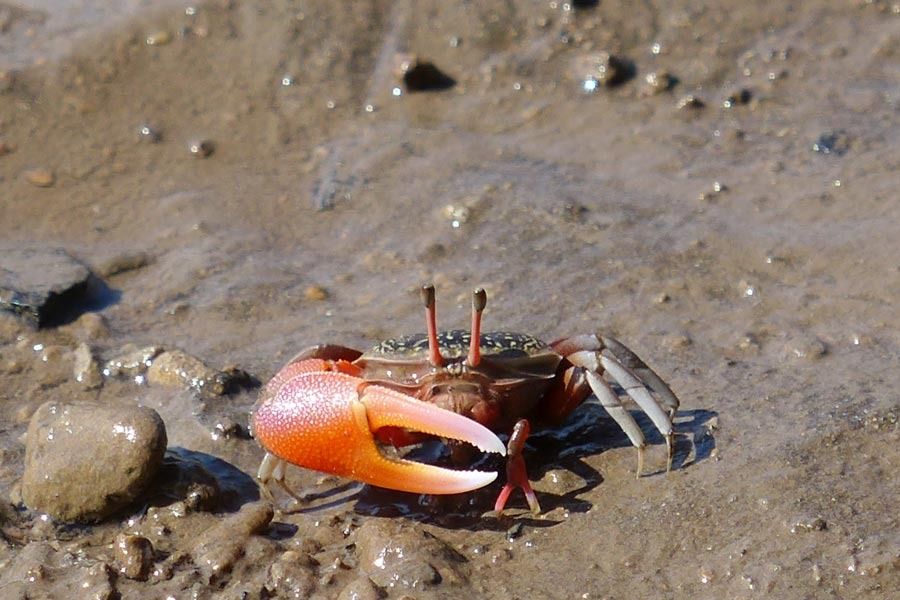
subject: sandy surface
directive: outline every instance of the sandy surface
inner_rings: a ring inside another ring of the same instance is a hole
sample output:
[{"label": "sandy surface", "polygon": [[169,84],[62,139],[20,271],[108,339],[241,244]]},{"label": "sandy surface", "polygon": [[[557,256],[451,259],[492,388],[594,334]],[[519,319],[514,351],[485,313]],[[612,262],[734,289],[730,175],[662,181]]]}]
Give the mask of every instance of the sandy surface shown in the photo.
[{"label": "sandy surface", "polygon": [[[36,66],[6,65],[0,88],[0,240],[3,246],[61,246],[105,276],[115,300],[98,312],[104,322],[35,331],[5,315],[0,322],[0,497],[17,499],[29,417],[44,401],[61,399],[150,406],[164,417],[171,451],[201,463],[230,491],[218,506],[186,512],[169,497],[95,526],[55,525],[20,506],[4,508],[0,580],[2,597],[70,597],[65,586],[84,585],[99,597],[264,597],[295,592],[316,597],[663,598],[892,598],[900,594],[900,443],[898,424],[900,249],[897,171],[900,164],[900,12],[892,2],[787,2],[761,10],[747,2],[606,2],[578,10],[557,2],[245,2],[237,0],[146,14],[81,42],[65,57]],[[665,453],[647,418],[640,420],[654,444],[647,457],[656,474],[634,479],[635,450],[596,405],[584,406],[563,430],[535,435],[527,457],[545,514],[535,520],[515,496],[510,519],[483,518],[499,488],[440,502],[353,485],[294,469],[291,484],[322,496],[300,511],[277,513],[269,526],[249,479],[263,453],[244,431],[255,390],[209,399],[188,389],[108,379],[99,390],[86,390],[72,377],[72,351],[84,340],[103,361],[128,344],[180,349],[218,369],[235,364],[265,382],[298,349],[323,340],[365,349],[382,338],[423,329],[416,289],[424,280],[437,283],[442,327],[466,326],[470,288],[482,284],[490,294],[485,328],[524,331],[546,339],[603,330],[626,342],[662,374],[682,399],[675,471],[661,474]],[[408,94],[395,70],[403,52],[431,61],[457,82],[447,91]],[[146,582],[119,575],[113,541],[124,532],[152,540],[154,569]],[[635,77],[617,86],[584,91],[585,69],[603,51],[628,59]],[[393,539],[419,561],[378,575]],[[644,78],[673,76],[672,90],[653,88]],[[189,149],[203,140],[213,152],[203,159]]]}]

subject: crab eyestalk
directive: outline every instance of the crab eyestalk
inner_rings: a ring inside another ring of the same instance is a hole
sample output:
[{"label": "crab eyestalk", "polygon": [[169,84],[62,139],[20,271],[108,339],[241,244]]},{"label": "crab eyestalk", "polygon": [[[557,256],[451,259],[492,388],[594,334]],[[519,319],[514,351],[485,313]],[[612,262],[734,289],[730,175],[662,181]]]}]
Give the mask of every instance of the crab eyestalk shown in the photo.
[{"label": "crab eyestalk", "polygon": [[472,368],[477,367],[481,360],[480,345],[481,317],[486,305],[486,291],[482,288],[478,288],[473,291],[472,308],[471,333],[470,338],[470,346],[466,361],[467,365]]},{"label": "crab eyestalk", "polygon": [[426,284],[421,289],[421,297],[426,310],[426,322],[429,351],[428,359],[430,364],[434,367],[440,367],[444,364],[440,352],[437,338],[435,289],[432,284]]}]

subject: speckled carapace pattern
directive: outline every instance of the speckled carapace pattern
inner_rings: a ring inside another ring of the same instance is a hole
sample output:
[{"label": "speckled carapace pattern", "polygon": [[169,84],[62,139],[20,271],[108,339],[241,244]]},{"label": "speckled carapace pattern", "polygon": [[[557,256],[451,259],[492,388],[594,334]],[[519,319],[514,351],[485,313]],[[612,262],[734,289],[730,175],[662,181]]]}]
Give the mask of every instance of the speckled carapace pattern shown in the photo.
[{"label": "speckled carapace pattern", "polygon": [[[526,356],[548,348],[546,343],[537,338],[527,334],[507,332],[490,332],[480,335],[480,348],[482,356]],[[422,333],[384,340],[375,346],[364,355],[368,358],[381,357],[410,358],[427,356],[428,342],[426,334]],[[448,330],[437,332],[440,353],[444,358],[453,359],[465,357],[469,349],[471,337],[468,330]]]}]

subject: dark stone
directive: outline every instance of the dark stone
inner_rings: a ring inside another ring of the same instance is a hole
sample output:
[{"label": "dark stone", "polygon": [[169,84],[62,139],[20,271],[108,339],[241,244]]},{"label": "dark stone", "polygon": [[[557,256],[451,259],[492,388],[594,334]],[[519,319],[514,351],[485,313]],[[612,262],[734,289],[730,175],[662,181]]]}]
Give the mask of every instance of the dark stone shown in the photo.
[{"label": "dark stone", "polygon": [[851,143],[850,136],[844,131],[839,130],[822,133],[812,146],[813,151],[823,154],[833,154],[837,156],[843,156],[850,148]]},{"label": "dark stone", "polygon": [[634,63],[630,60],[624,57],[614,55],[610,55],[606,67],[606,74],[603,80],[607,87],[616,87],[628,81],[634,77],[636,73],[636,68]]},{"label": "dark stone", "polygon": [[454,79],[437,68],[433,63],[427,62],[417,62],[408,68],[403,75],[403,82],[408,92],[433,91],[442,91],[452,87],[457,83]]},{"label": "dark stone", "polygon": [[91,299],[92,273],[87,267],[60,248],[11,248],[0,250],[0,308],[14,313],[36,327],[54,326],[72,320],[85,311]]},{"label": "dark stone", "polygon": [[594,92],[601,86],[608,88],[615,88],[625,83],[635,77],[637,71],[634,62],[626,57],[611,54],[605,51],[598,51],[584,54],[575,57],[572,62],[571,73],[579,82],[584,91]]},{"label": "dark stone", "polygon": [[741,88],[728,96],[724,103],[724,108],[731,108],[738,105],[745,105],[749,103],[752,98],[752,91],[747,88]]},{"label": "dark stone", "polygon": [[680,99],[677,105],[678,109],[700,110],[706,106],[705,102],[701,99],[693,95],[686,95]]}]

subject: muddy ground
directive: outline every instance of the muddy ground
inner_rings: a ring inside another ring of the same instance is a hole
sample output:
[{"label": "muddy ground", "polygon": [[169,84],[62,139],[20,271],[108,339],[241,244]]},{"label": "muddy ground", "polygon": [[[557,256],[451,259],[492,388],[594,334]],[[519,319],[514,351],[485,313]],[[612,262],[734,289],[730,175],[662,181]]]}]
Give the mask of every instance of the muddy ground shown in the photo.
[{"label": "muddy ground", "polygon": [[[83,597],[546,598],[892,598],[900,594],[900,434],[898,429],[900,249],[897,171],[900,164],[900,8],[892,2],[677,2],[253,2],[237,0],[168,7],[91,35],[62,57],[23,66],[8,61],[0,79],[0,236],[3,248],[62,248],[92,268],[106,286],[87,317],[39,331],[8,314],[0,319],[0,495],[4,499],[0,594],[5,598]],[[365,348],[382,338],[423,329],[417,285],[435,281],[442,327],[466,326],[470,288],[482,284],[489,293],[486,328],[525,331],[547,339],[597,330],[615,333],[660,372],[682,399],[674,471],[664,474],[665,451],[647,418],[637,417],[651,440],[647,476],[635,480],[636,450],[595,403],[582,406],[563,429],[538,433],[528,447],[527,460],[545,514],[535,519],[515,495],[509,517],[487,516],[500,482],[474,495],[438,500],[391,493],[292,468],[289,482],[314,498],[270,515],[251,480],[263,453],[245,429],[257,391],[251,384],[219,397],[179,384],[109,377],[92,388],[72,374],[78,346],[84,342],[101,365],[130,345],[183,351],[215,369],[236,366],[263,382],[299,349],[322,340]],[[125,510],[94,525],[57,524],[20,503],[28,419],[46,401],[152,407],[163,417],[168,437],[167,461],[150,489]],[[454,85],[421,93],[408,88],[397,68],[405,53],[434,63]],[[8,10],[1,36],[42,36],[41,21]],[[213,481],[201,502],[172,481],[187,470]],[[131,538],[132,554],[116,549],[123,533],[150,540],[149,552]],[[133,553],[142,552],[149,571],[131,570]]]}]

